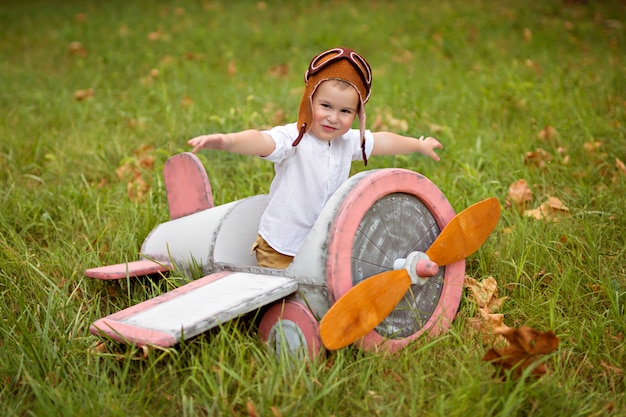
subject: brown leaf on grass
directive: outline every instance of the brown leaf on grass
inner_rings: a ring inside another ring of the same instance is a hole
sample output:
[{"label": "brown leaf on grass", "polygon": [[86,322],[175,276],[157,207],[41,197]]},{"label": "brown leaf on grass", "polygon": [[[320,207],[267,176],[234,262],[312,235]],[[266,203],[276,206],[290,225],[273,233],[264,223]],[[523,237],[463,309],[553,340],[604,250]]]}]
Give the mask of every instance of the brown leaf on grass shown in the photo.
[{"label": "brown leaf on grass", "polygon": [[235,61],[234,60],[230,60],[228,63],[227,68],[227,73],[229,76],[233,76],[236,75],[237,71],[237,65]]},{"label": "brown leaf on grass", "polygon": [[543,72],[543,70],[540,64],[537,62],[530,59],[526,59],[525,62],[526,67],[533,69],[536,74],[542,74]]},{"label": "brown leaf on grass", "polygon": [[124,37],[128,36],[130,33],[130,31],[127,25],[123,24],[119,27],[118,32],[119,36]]},{"label": "brown leaf on grass", "polygon": [[75,91],[74,96],[74,98],[78,101],[80,101],[91,98],[94,96],[94,90],[91,88],[88,89],[80,90]]},{"label": "brown leaf on grass", "polygon": [[498,349],[492,348],[488,350],[483,359],[485,361],[491,362],[496,368],[496,376],[500,378],[506,378],[507,375],[506,371],[511,371],[511,375],[521,377],[525,370],[532,367],[530,375],[539,378],[547,372],[547,367],[545,363],[535,364],[543,355],[553,352],[558,348],[559,340],[552,331],[545,332],[541,332],[526,326],[519,328],[504,328],[496,329],[496,333],[502,335],[509,342],[508,346]]},{"label": "brown leaf on grass", "polygon": [[255,405],[254,404],[251,399],[248,399],[246,407],[247,409],[247,413],[249,417],[258,417],[259,415]]},{"label": "brown leaf on grass", "polygon": [[438,134],[442,132],[448,131],[451,129],[450,128],[446,126],[440,125],[433,123],[429,123],[429,125],[428,127],[431,132],[435,134]]},{"label": "brown leaf on grass", "polygon": [[538,220],[541,220],[557,222],[559,221],[560,217],[569,212],[569,208],[559,199],[556,197],[549,196],[547,201],[543,203],[538,207],[534,209],[525,211],[524,214],[529,217],[533,217]]},{"label": "brown leaf on grass", "polygon": [[527,205],[532,201],[532,191],[525,179],[520,179],[509,186],[507,198],[507,205],[513,206],[520,211],[526,209]]},{"label": "brown leaf on grass", "polygon": [[552,210],[559,211],[569,212],[569,209],[559,198],[550,196],[548,199],[547,204]]},{"label": "brown leaf on grass", "polygon": [[564,147],[561,146],[557,148],[558,155],[559,154],[561,157],[561,163],[562,165],[566,165],[568,164],[570,159],[569,155],[567,155],[567,149]]},{"label": "brown leaf on grass", "polygon": [[289,74],[289,65],[287,64],[280,64],[282,65],[278,65],[272,66],[269,70],[269,75],[278,78],[286,78]]},{"label": "brown leaf on grass", "polygon": [[387,110],[384,114],[378,113],[372,125],[372,129],[377,131],[381,130],[402,131],[408,131],[408,122],[403,119],[398,119],[393,116],[391,112]]},{"label": "brown leaf on grass", "polygon": [[619,159],[620,158],[615,158],[615,166],[616,170],[614,173],[612,177],[612,184],[616,184],[626,176],[626,164]]},{"label": "brown leaf on grass", "polygon": [[600,141],[591,141],[583,144],[583,149],[588,153],[593,153],[600,149],[602,147],[603,143]]},{"label": "brown leaf on grass", "polygon": [[386,377],[390,377],[394,380],[395,384],[400,384],[404,383],[404,378],[394,371],[392,370],[386,369],[382,372]]},{"label": "brown leaf on grass", "polygon": [[130,200],[141,202],[145,200],[151,187],[152,173],[154,166],[154,148],[149,145],[143,145],[134,151],[134,156],[130,158],[126,158],[116,171],[117,177],[122,181],[127,182],[127,194]]},{"label": "brown leaf on grass", "polygon": [[600,365],[606,369],[605,374],[608,376],[614,375],[618,376],[622,376],[624,373],[624,369],[617,366],[611,364],[605,361],[600,361]]},{"label": "brown leaf on grass", "polygon": [[499,310],[504,302],[508,297],[498,298],[498,289],[496,280],[492,277],[488,277],[479,282],[471,277],[467,276],[465,278],[464,287],[469,289],[473,299],[479,308],[484,309],[488,313],[494,312]]},{"label": "brown leaf on grass", "polygon": [[526,43],[527,41],[527,43],[532,41],[532,33],[531,29],[528,28],[524,28],[523,31],[523,36]]},{"label": "brown leaf on grass", "polygon": [[164,67],[166,67],[172,65],[174,62],[175,64],[175,59],[172,55],[166,54],[159,60],[160,65]]},{"label": "brown leaf on grass", "polygon": [[538,148],[534,151],[526,152],[523,158],[523,162],[527,165],[531,165],[540,168],[545,168],[552,160],[552,156],[548,152],[541,148]]},{"label": "brown leaf on grass", "polygon": [[146,359],[148,358],[150,353],[150,349],[149,347],[145,345],[138,346],[140,347],[142,359]]},{"label": "brown leaf on grass", "polygon": [[204,57],[204,54],[199,53],[190,51],[186,51],[183,55],[183,58],[188,61],[192,61],[200,59]]},{"label": "brown leaf on grass", "polygon": [[546,125],[538,134],[538,138],[542,141],[547,142],[552,140],[558,138],[559,135],[557,130],[553,127],[549,125]]},{"label": "brown leaf on grass", "polygon": [[156,78],[158,78],[159,74],[159,70],[154,68],[149,72],[150,73],[146,76],[141,78],[141,84],[144,86],[151,86]]},{"label": "brown leaf on grass", "polygon": [[496,330],[507,326],[504,323],[504,315],[499,313],[491,313],[481,307],[479,310],[480,317],[474,317],[469,320],[471,326],[482,335],[482,342],[485,344],[490,343],[501,344],[504,340],[502,336],[496,333]]},{"label": "brown leaf on grass", "polygon": [[503,303],[508,297],[498,298],[498,290],[496,280],[492,277],[485,278],[481,281],[477,281],[471,277],[467,276],[465,278],[464,287],[469,289],[472,298],[479,308],[480,317],[473,317],[470,321],[471,326],[482,334],[483,338],[483,343],[495,342],[497,338],[502,338],[495,333],[497,328],[505,327],[504,322],[504,315],[493,313],[500,309]]},{"label": "brown leaf on grass", "polygon": [[193,104],[193,99],[187,94],[185,94],[181,100],[181,104],[180,102],[181,107],[186,108],[191,107]]},{"label": "brown leaf on grass", "polygon": [[552,274],[548,272],[546,268],[542,268],[538,271],[527,278],[529,279],[535,283],[534,285],[538,285],[544,287],[549,285],[552,281]]},{"label": "brown leaf on grass", "polygon": [[504,323],[504,314],[498,313],[489,313],[485,308],[480,308],[479,313],[480,317],[474,317],[470,319],[470,323],[475,329],[480,331],[484,334],[494,334],[494,330],[503,327],[507,327]]},{"label": "brown leaf on grass", "polygon": [[89,349],[90,353],[103,353],[107,352],[107,347],[104,341],[97,340]]},{"label": "brown leaf on grass", "polygon": [[159,41],[165,41],[169,40],[169,36],[161,30],[157,30],[157,31],[150,32],[147,37],[148,40],[152,42]]},{"label": "brown leaf on grass", "polygon": [[274,126],[283,124],[283,123],[286,119],[284,110],[282,108],[278,108],[273,114],[272,121],[274,122]]},{"label": "brown leaf on grass", "polygon": [[68,53],[73,56],[84,57],[88,54],[85,48],[82,44],[81,42],[72,42],[68,48]]},{"label": "brown leaf on grass", "polygon": [[611,338],[613,340],[621,344],[624,340],[624,334],[621,332],[620,331],[617,335],[613,335],[611,331],[607,328],[606,330],[605,328],[605,334]]},{"label": "brown leaf on grass", "polygon": [[283,125],[287,118],[285,110],[283,108],[277,107],[275,103],[269,101],[264,104],[262,111],[263,115],[272,122],[270,126]]},{"label": "brown leaf on grass", "polygon": [[391,59],[395,62],[398,63],[406,65],[409,64],[413,61],[414,57],[414,53],[412,51],[404,49],[401,54],[393,54]]}]

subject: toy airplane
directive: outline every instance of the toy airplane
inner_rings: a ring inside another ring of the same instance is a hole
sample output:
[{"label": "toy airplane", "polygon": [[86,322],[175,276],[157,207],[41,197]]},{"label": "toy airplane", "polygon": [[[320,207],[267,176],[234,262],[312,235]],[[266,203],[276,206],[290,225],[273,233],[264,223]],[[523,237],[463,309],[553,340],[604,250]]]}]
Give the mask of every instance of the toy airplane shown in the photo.
[{"label": "toy airplane", "polygon": [[140,260],[85,270],[86,276],[103,280],[119,279],[166,272],[174,267],[189,274],[193,268],[200,267],[205,276],[164,294],[98,320],[89,327],[92,333],[127,343],[168,347],[252,311],[263,309],[258,331],[261,338],[275,348],[282,344],[292,351],[301,349],[312,357],[354,342],[364,349],[397,351],[424,333],[434,335],[447,330],[457,311],[462,293],[466,258],[481,245],[493,229],[499,218],[499,203],[494,199],[485,200],[456,216],[447,199],[432,182],[420,174],[404,169],[381,169],[362,172],[348,179],[331,197],[291,265],[285,270],[258,267],[249,250],[257,235],[259,220],[268,202],[268,195],[259,195],[214,207],[208,175],[199,160],[192,152],[172,156],[164,165],[164,177],[171,220],[156,226],[143,242]]}]

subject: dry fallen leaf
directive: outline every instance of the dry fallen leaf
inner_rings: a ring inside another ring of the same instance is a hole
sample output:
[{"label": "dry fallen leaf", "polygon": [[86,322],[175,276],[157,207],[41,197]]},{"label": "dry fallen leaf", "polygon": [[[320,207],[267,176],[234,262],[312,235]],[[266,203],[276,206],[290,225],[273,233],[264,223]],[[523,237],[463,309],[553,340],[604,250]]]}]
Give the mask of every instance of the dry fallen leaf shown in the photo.
[{"label": "dry fallen leaf", "polygon": [[557,153],[559,154],[561,158],[561,162],[563,165],[567,165],[568,164],[570,159],[569,155],[567,155],[567,148],[563,147],[564,146],[559,146],[557,149]]},{"label": "dry fallen leaf", "polygon": [[81,57],[85,57],[87,54],[87,52],[85,48],[82,44],[81,42],[72,42],[69,47],[68,50],[69,54],[75,56]]},{"label": "dry fallen leaf", "polygon": [[237,71],[237,65],[235,61],[234,60],[230,60],[228,63],[227,68],[227,72],[229,76],[233,76],[236,75]]},{"label": "dry fallen leaf", "polygon": [[527,206],[532,200],[532,191],[525,179],[521,179],[509,185],[507,200],[508,205],[512,205],[519,210],[524,210]]},{"label": "dry fallen leaf", "polygon": [[479,282],[471,277],[467,276],[465,278],[464,287],[468,288],[474,300],[479,308],[483,308],[490,313],[499,310],[503,303],[508,297],[498,298],[498,289],[496,280],[492,277],[486,278]]},{"label": "dry fallen leaf", "polygon": [[83,90],[78,90],[74,93],[74,97],[77,101],[81,101],[86,99],[91,98],[94,96],[94,90],[91,88]]},{"label": "dry fallen leaf", "polygon": [[524,28],[523,33],[524,40],[527,42],[530,42],[532,39],[532,33],[531,29],[527,28]]},{"label": "dry fallen leaf", "polygon": [[247,404],[247,413],[249,417],[257,417],[260,415],[259,414],[254,404],[251,399],[248,399]]},{"label": "dry fallen leaf", "polygon": [[471,326],[482,335],[482,342],[485,344],[489,343],[498,344],[502,344],[504,340],[502,336],[495,331],[495,330],[507,327],[504,323],[504,315],[499,313],[489,313],[485,308],[480,308],[479,311],[480,317],[474,317],[469,320]]},{"label": "dry fallen leaf", "polygon": [[548,125],[538,133],[538,138],[543,141],[550,141],[554,139],[558,138],[559,135],[557,130],[553,127],[549,125]]},{"label": "dry fallen leaf", "polygon": [[408,131],[408,122],[403,119],[397,119],[392,115],[391,111],[388,110],[383,113],[385,114],[378,113],[372,125],[372,129],[376,130]]},{"label": "dry fallen leaf", "polygon": [[287,64],[281,64],[273,66],[269,69],[269,74],[274,77],[279,78],[286,78],[289,74],[289,65]]},{"label": "dry fallen leaf", "polygon": [[603,143],[601,141],[597,141],[593,142],[590,141],[583,144],[583,148],[586,152],[591,153],[592,153],[598,150],[602,147]]},{"label": "dry fallen leaf", "polygon": [[130,200],[142,202],[146,198],[151,187],[152,173],[154,166],[154,148],[149,145],[143,145],[134,151],[134,157],[125,159],[116,172],[117,177],[122,181],[127,181],[127,194]]},{"label": "dry fallen leaf", "polygon": [[543,203],[538,207],[534,209],[525,211],[524,214],[529,217],[533,217],[538,220],[542,220],[558,222],[560,217],[561,216],[569,212],[569,208],[559,199],[556,197],[549,196],[547,201]]},{"label": "dry fallen leaf", "polygon": [[404,49],[401,54],[400,53],[392,55],[392,60],[397,63],[404,64],[406,65],[412,62],[414,58],[414,54],[412,51]]},{"label": "dry fallen leaf", "polygon": [[499,337],[495,332],[495,330],[502,327],[506,327],[504,324],[504,315],[493,313],[500,309],[503,303],[508,297],[498,298],[498,290],[496,280],[492,277],[485,278],[481,281],[477,281],[471,277],[467,276],[465,278],[464,287],[468,288],[473,299],[479,308],[480,317],[473,317],[470,321],[471,326],[481,333],[483,337],[483,343],[495,342]]},{"label": "dry fallen leaf", "polygon": [[181,107],[186,108],[191,107],[193,104],[193,99],[187,94],[185,94],[181,100]]},{"label": "dry fallen leaf", "polygon": [[552,210],[559,211],[569,212],[569,209],[559,198],[550,196],[548,199],[547,204]]},{"label": "dry fallen leaf", "polygon": [[488,350],[483,359],[485,361],[491,362],[496,368],[496,376],[505,379],[507,375],[506,371],[512,371],[511,375],[521,377],[525,370],[532,367],[530,374],[538,379],[548,371],[545,363],[535,364],[543,355],[553,352],[558,348],[559,340],[552,331],[544,332],[543,333],[529,327],[524,326],[520,328],[509,328],[503,327],[494,331],[508,340],[509,345],[503,348],[498,349],[492,348]]},{"label": "dry fallen leaf", "polygon": [[104,341],[99,340],[95,342],[91,347],[90,345],[89,352],[92,353],[106,353],[107,351],[107,346]]},{"label": "dry fallen leaf", "polygon": [[531,165],[535,166],[539,168],[545,168],[552,160],[552,156],[548,152],[541,148],[538,148],[533,151],[528,152],[524,155],[523,162],[527,165]]},{"label": "dry fallen leaf", "polygon": [[165,41],[169,40],[169,35],[160,30],[150,32],[147,37],[148,40],[152,42],[159,41]]},{"label": "dry fallen leaf", "polygon": [[543,70],[540,64],[536,61],[534,61],[530,59],[526,59],[525,62],[525,64],[528,68],[533,69],[536,74],[542,74],[543,72]]},{"label": "dry fallen leaf", "polygon": [[612,184],[616,184],[626,176],[626,164],[618,158],[615,158],[615,166],[616,170],[613,175],[612,178]]},{"label": "dry fallen leaf", "polygon": [[147,76],[141,78],[141,84],[147,87],[148,86],[152,85],[154,81],[159,75],[159,70],[153,68],[149,73]]}]

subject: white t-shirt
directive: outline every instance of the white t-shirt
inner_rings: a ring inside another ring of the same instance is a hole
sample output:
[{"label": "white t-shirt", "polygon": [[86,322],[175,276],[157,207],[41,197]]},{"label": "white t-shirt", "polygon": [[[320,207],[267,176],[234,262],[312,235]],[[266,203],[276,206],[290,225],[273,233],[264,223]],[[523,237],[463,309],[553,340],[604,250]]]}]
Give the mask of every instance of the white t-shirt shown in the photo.
[{"label": "white t-shirt", "polygon": [[[273,249],[283,254],[292,256],[296,255],[329,198],[349,176],[352,160],[362,160],[360,133],[358,129],[351,129],[344,135],[330,142],[320,140],[310,133],[306,133],[299,144],[295,147],[291,145],[298,135],[296,123],[278,126],[264,132],[270,135],[276,143],[275,150],[265,158],[275,164],[275,176],[270,187],[270,201],[260,221],[259,233]],[[373,134],[366,129],[366,156],[370,157],[373,147]]]}]

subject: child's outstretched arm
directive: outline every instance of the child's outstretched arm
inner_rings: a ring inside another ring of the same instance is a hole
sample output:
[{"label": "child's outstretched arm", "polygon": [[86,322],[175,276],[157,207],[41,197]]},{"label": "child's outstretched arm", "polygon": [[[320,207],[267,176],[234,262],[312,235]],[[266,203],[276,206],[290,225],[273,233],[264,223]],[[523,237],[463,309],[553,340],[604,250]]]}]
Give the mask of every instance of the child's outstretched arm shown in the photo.
[{"label": "child's outstretched arm", "polygon": [[193,152],[195,153],[204,148],[206,149],[223,150],[239,154],[247,155],[268,156],[275,150],[275,143],[271,137],[267,134],[256,130],[247,130],[242,132],[224,134],[220,133],[199,136],[189,140],[188,144],[193,147]]},{"label": "child's outstretched arm", "polygon": [[407,154],[417,152],[429,157],[437,161],[441,159],[434,150],[443,148],[442,144],[436,139],[432,137],[426,137],[422,136],[418,138],[408,137],[390,132],[373,132],[374,144],[372,152],[372,156],[381,155],[390,155]]}]

